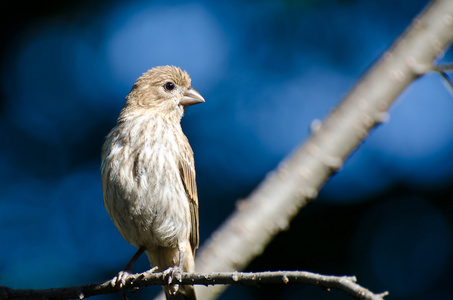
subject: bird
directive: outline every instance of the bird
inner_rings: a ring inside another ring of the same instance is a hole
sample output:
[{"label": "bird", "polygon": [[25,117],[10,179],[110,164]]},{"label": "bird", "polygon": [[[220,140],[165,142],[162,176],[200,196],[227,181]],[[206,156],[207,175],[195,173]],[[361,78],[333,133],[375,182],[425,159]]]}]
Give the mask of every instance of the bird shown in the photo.
[{"label": "bird", "polygon": [[135,82],[118,117],[117,124],[106,137],[102,149],[101,173],[104,205],[118,231],[128,243],[138,248],[137,253],[113,281],[122,286],[129,275],[132,266],[141,254],[145,252],[152,268],[156,267],[169,277],[169,284],[163,286],[167,299],[197,299],[192,285],[170,284],[176,272],[195,272],[194,256],[199,244],[199,223],[198,200],[193,150],[182,130],[180,122],[188,106],[206,102],[200,93],[191,86],[191,79],[187,72],[177,67],[168,65],[155,67],[145,72]]}]

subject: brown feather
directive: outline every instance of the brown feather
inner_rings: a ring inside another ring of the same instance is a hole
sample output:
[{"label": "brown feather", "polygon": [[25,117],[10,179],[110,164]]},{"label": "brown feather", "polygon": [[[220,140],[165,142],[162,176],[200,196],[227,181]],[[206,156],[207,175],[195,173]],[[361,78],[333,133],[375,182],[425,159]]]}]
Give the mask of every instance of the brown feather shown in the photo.
[{"label": "brown feather", "polygon": [[[198,203],[198,199],[196,183],[195,176],[194,163],[192,161],[188,162],[187,159],[180,159],[180,167],[181,177],[185,187],[188,196],[190,208],[191,220],[191,224],[190,243],[194,254],[199,245],[199,224]],[[191,157],[193,161],[193,156],[193,154]]]}]

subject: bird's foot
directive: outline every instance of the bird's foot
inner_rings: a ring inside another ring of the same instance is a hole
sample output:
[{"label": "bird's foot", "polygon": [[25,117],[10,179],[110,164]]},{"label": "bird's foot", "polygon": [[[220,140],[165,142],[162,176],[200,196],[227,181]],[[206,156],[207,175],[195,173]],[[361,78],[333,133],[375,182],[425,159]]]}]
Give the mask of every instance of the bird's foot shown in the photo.
[{"label": "bird's foot", "polygon": [[112,287],[119,286],[119,288],[123,288],[126,283],[127,280],[131,274],[131,272],[127,270],[122,270],[124,271],[120,271],[111,281],[111,285],[114,286]]},{"label": "bird's foot", "polygon": [[178,292],[179,288],[179,284],[172,284],[173,280],[176,280],[177,282],[181,282],[183,269],[179,266],[174,266],[176,267],[171,267],[163,271],[163,276],[166,277],[169,285],[169,290],[170,294],[174,295]]},{"label": "bird's foot", "polygon": [[173,282],[174,278],[175,280],[180,282],[182,277],[182,272],[183,272],[182,268],[178,266],[174,266],[169,268],[164,271],[163,272],[163,276],[166,277],[167,277],[168,283],[169,284],[171,284]]}]

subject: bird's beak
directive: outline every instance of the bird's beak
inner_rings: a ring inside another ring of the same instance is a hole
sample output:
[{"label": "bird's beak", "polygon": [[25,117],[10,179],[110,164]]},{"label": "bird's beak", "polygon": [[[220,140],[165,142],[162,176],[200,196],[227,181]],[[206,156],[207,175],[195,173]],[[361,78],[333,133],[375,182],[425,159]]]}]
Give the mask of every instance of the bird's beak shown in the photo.
[{"label": "bird's beak", "polygon": [[190,106],[196,104],[205,102],[204,98],[202,97],[200,93],[193,88],[191,86],[184,91],[183,96],[179,102],[180,105],[186,106]]}]

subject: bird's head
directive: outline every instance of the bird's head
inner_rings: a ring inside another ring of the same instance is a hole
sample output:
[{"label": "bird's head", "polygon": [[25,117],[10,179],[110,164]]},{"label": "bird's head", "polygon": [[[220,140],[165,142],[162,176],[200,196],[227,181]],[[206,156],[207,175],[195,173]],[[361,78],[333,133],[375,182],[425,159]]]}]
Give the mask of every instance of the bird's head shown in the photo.
[{"label": "bird's head", "polygon": [[204,98],[191,86],[191,80],[188,74],[184,71],[177,67],[171,66],[160,66],[151,69],[138,78],[126,99],[126,105],[130,108],[141,110],[151,110],[155,113],[180,120],[184,113],[186,107],[192,105],[205,102]]}]

